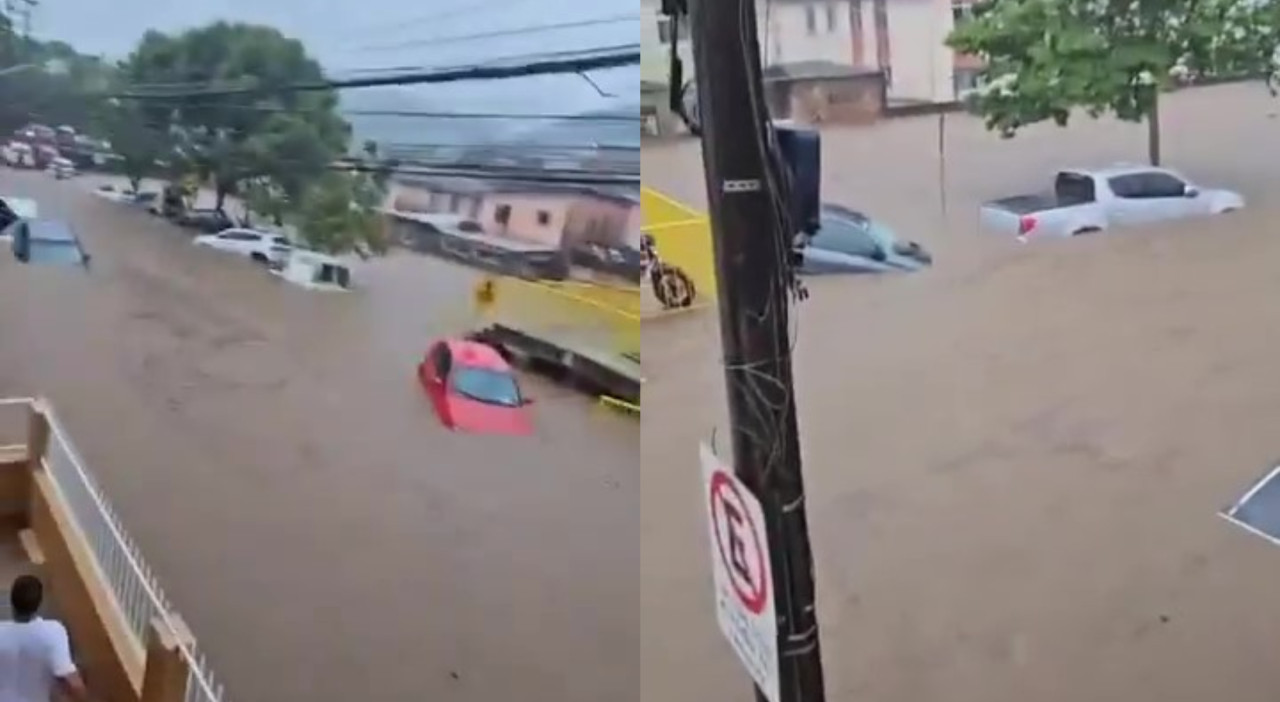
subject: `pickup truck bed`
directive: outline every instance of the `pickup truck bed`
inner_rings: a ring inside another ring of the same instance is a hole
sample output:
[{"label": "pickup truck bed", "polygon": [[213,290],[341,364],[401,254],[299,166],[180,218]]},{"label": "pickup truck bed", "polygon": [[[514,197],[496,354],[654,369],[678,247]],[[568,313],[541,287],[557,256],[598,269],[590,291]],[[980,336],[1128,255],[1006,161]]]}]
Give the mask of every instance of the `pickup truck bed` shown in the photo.
[{"label": "pickup truck bed", "polygon": [[1063,207],[1073,204],[1065,202],[1052,193],[1039,193],[1010,196],[985,203],[987,207],[1004,210],[1013,214],[1022,215]]}]

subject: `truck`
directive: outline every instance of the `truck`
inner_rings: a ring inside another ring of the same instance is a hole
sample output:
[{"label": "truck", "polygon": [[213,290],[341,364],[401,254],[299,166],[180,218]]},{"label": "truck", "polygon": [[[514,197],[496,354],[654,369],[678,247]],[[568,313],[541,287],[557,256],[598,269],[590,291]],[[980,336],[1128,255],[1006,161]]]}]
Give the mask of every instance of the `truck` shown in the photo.
[{"label": "truck", "polygon": [[1067,237],[1108,231],[1114,228],[1226,213],[1241,209],[1244,205],[1244,197],[1230,190],[1201,188],[1175,171],[1166,168],[1120,164],[1108,168],[1091,170],[1075,169],[1058,171],[1050,192],[1010,196],[985,203],[980,210],[980,222],[985,230],[1016,237],[1020,241],[1053,237]]}]

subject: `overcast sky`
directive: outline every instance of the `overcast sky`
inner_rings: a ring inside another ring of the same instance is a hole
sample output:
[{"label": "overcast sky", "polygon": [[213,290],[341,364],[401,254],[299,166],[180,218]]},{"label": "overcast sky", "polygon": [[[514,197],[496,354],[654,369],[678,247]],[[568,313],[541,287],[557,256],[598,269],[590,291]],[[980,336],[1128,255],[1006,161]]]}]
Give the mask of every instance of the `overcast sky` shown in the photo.
[{"label": "overcast sky", "polygon": [[[40,38],[65,40],[84,53],[124,58],[148,28],[171,32],[221,19],[273,25],[286,34],[302,40],[325,66],[336,71],[405,66],[441,66],[536,52],[582,49],[639,42],[639,9],[636,0],[332,0],[103,0],[41,0],[32,17],[32,33]],[[550,76],[498,82],[428,86],[419,89],[435,104],[452,103],[456,108],[537,111],[576,111],[607,107],[617,100],[600,96],[590,84],[577,76]],[[616,17],[627,17],[611,24],[510,36],[432,44],[432,39],[517,29],[539,25]],[[624,96],[628,102],[638,103],[639,69],[624,68],[591,76],[607,94]]]}]

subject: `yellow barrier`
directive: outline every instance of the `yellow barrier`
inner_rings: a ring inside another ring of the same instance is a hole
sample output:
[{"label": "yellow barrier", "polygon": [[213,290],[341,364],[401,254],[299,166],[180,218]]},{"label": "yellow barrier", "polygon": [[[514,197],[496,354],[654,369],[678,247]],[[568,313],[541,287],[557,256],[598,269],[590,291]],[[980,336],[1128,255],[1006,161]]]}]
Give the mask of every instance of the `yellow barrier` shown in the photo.
[{"label": "yellow barrier", "polygon": [[632,414],[639,416],[641,413],[641,405],[632,403],[607,395],[599,396],[599,401],[601,406],[614,410]]},{"label": "yellow barrier", "polygon": [[499,323],[566,343],[621,355],[640,356],[640,289],[572,282],[532,281],[502,276],[492,276],[484,279],[476,290],[475,310],[480,317],[490,323]]},{"label": "yellow barrier", "polygon": [[694,283],[697,295],[694,305],[701,306],[714,300],[716,293],[716,280],[714,259],[709,221],[705,215],[651,188],[642,188],[641,195],[642,212],[644,217],[643,232],[650,235],[653,239],[659,256],[663,262],[682,269]]}]

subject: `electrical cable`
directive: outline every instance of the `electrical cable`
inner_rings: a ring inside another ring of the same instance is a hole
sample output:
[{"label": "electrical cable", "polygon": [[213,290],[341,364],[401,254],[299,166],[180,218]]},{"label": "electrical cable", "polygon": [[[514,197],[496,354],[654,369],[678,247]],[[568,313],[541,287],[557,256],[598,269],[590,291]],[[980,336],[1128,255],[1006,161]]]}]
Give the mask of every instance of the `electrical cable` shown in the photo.
[{"label": "electrical cable", "polygon": [[[426,72],[450,70],[515,62],[528,62],[558,57],[593,57],[603,53],[618,51],[638,50],[642,47],[639,43],[632,43],[605,45],[581,49],[528,52],[493,57],[470,62],[438,65],[421,64],[398,66],[331,69],[319,80],[342,82],[370,76],[388,77],[393,76],[414,75]],[[242,77],[239,82],[219,81],[211,78],[174,81],[135,83],[124,87],[132,91],[150,90],[171,91],[175,98],[184,98],[190,90],[200,88],[247,88]],[[100,95],[110,98],[114,96],[108,92]]]},{"label": "electrical cable", "polygon": [[393,148],[399,150],[420,150],[450,148],[500,151],[504,150],[523,151],[568,151],[609,152],[631,154],[640,152],[640,146],[631,145],[589,144],[543,144],[535,142],[523,143],[511,143],[489,142],[485,143],[415,142],[379,142],[379,148]]},{"label": "electrical cable", "polygon": [[404,49],[417,46],[430,45],[435,46],[462,43],[476,40],[520,36],[545,32],[605,25],[628,21],[639,21],[639,16],[633,12],[620,15],[584,20],[543,24],[503,30],[497,30],[467,34],[438,36],[393,43],[368,45],[358,47],[360,51],[373,52]]},{"label": "electrical cable", "polygon": [[285,94],[300,92],[314,92],[341,89],[404,85],[415,85],[500,79],[559,74],[579,74],[587,71],[638,65],[642,59],[638,43],[632,48],[576,56],[554,57],[511,65],[502,65],[496,62],[357,79],[307,81],[277,86],[262,86],[216,87],[170,93],[142,90],[137,86],[130,90],[99,93],[104,98],[140,100]]}]

